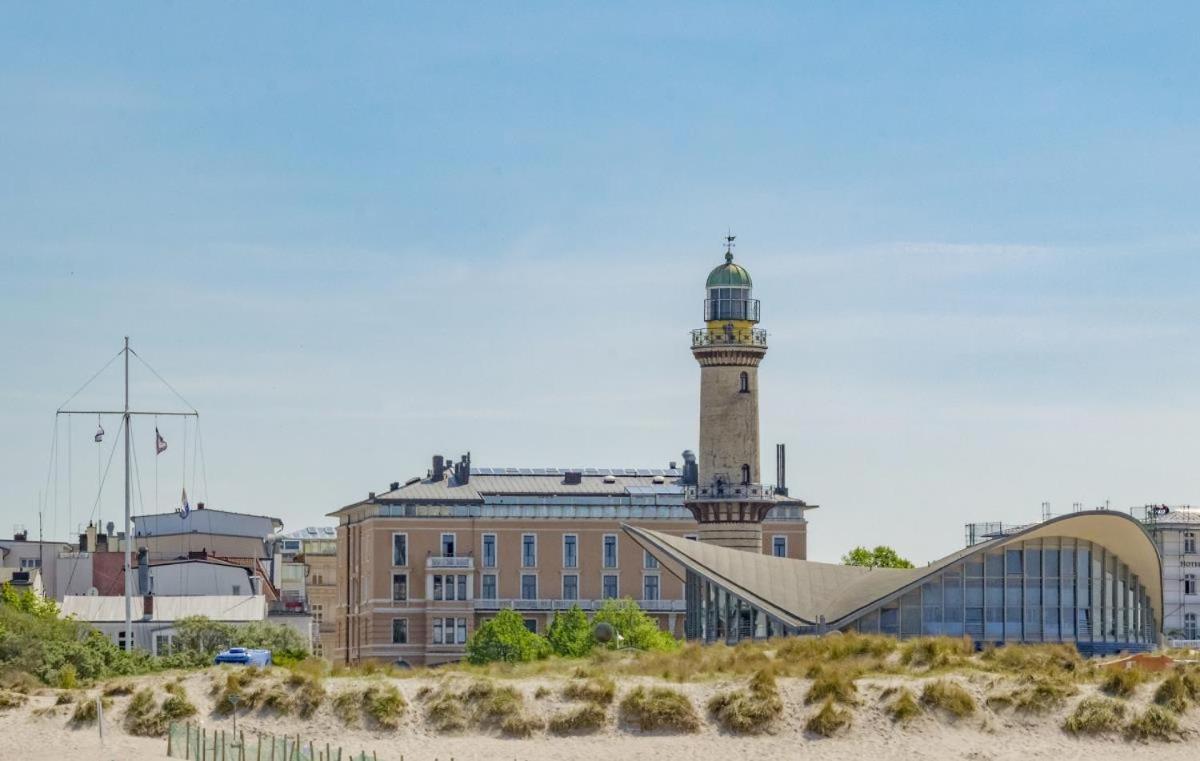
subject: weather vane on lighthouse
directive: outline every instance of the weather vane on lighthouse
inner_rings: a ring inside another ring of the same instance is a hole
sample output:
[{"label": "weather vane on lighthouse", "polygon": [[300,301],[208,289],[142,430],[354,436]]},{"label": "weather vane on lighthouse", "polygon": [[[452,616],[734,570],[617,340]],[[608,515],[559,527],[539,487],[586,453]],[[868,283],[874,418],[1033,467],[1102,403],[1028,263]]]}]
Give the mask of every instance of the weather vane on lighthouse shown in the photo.
[{"label": "weather vane on lighthouse", "polygon": [[732,260],[733,257],[732,250],[735,246],[735,242],[736,236],[732,235],[730,230],[727,229],[727,234],[724,238],[726,246],[726,258],[727,262]]}]

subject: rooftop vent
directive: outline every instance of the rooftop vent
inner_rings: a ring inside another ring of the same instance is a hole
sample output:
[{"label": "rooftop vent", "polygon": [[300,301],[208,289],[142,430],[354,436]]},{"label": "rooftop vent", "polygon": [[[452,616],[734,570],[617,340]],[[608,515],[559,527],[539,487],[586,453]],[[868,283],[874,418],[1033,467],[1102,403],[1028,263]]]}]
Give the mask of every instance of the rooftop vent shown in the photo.
[{"label": "rooftop vent", "polygon": [[368,501],[372,501],[373,502],[376,498],[376,493],[372,491],[373,492],[369,492]]},{"label": "rooftop vent", "polygon": [[657,484],[665,484],[665,479],[662,475],[657,475],[652,478],[652,483]]},{"label": "rooftop vent", "polygon": [[613,484],[611,483],[616,483],[616,477],[610,474],[609,475],[605,475],[603,479],[604,483]]},{"label": "rooftop vent", "polygon": [[399,489],[400,487],[400,483],[398,482],[391,482],[390,487],[390,491],[395,491]]},{"label": "rooftop vent", "polygon": [[580,471],[569,470],[564,473],[563,485],[579,485],[582,481],[582,472]]}]

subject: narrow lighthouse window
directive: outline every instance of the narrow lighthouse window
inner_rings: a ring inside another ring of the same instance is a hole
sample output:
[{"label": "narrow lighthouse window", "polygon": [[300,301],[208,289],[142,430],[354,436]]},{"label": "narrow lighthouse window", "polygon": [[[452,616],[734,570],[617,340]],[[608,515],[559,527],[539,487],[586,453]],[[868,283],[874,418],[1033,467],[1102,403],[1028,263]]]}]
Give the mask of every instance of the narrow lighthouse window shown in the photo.
[{"label": "narrow lighthouse window", "polygon": [[741,466],[742,478],[742,484],[750,484],[750,467],[748,464],[744,464]]},{"label": "narrow lighthouse window", "polygon": [[741,393],[749,393],[750,390],[749,385],[749,377],[747,372],[743,372],[740,374],[739,391]]}]

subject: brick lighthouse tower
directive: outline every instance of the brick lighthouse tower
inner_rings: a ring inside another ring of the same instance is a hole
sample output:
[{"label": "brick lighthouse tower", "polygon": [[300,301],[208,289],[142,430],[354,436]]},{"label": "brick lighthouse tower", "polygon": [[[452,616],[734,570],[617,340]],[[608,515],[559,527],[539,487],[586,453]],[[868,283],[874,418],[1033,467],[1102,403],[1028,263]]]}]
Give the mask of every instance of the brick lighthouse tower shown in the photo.
[{"label": "brick lighthouse tower", "polygon": [[747,270],[733,261],[733,236],[727,236],[725,262],[713,269],[707,279],[704,306],[705,327],[692,331],[692,352],[701,369],[700,434],[695,483],[686,487],[685,504],[700,525],[699,540],[730,548],[762,553],[762,521],[776,504],[771,488],[762,486],[759,451],[758,368],[767,350],[766,332],[756,327],[760,317],[760,302],[752,298],[752,280]]}]

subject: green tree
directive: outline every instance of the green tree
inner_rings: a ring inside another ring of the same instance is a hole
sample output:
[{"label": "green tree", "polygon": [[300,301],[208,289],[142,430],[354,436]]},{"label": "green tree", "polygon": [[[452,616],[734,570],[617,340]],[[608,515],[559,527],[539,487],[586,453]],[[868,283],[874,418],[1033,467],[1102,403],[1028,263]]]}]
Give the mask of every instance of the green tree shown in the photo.
[{"label": "green tree", "polygon": [[643,650],[674,650],[678,645],[677,640],[668,632],[661,629],[655,620],[649,616],[630,597],[617,600],[606,600],[593,618],[593,625],[603,622],[611,625],[620,638],[612,644],[621,647],[631,647]]},{"label": "green tree", "polygon": [[212,620],[204,616],[188,616],[176,622],[176,633],[173,639],[173,646],[176,652],[194,654],[205,659],[210,658],[223,649],[239,644],[236,629],[233,625]]},{"label": "green tree", "polygon": [[902,557],[891,547],[880,545],[872,550],[862,546],[856,547],[842,557],[842,563],[846,565],[876,568],[914,568],[913,563]]},{"label": "green tree", "polygon": [[547,656],[551,649],[545,639],[531,632],[526,628],[520,615],[511,609],[505,609],[476,629],[467,642],[467,658],[470,663],[479,664],[497,661],[515,662],[536,660]]},{"label": "green tree", "polygon": [[555,654],[564,657],[582,657],[587,655],[593,647],[591,628],[585,613],[575,604],[570,609],[556,613],[547,633],[547,639],[551,648]]}]

